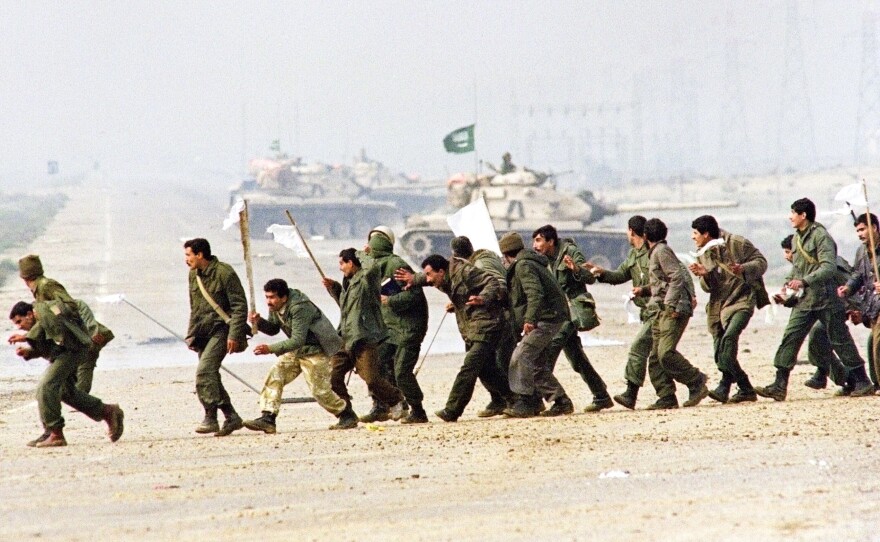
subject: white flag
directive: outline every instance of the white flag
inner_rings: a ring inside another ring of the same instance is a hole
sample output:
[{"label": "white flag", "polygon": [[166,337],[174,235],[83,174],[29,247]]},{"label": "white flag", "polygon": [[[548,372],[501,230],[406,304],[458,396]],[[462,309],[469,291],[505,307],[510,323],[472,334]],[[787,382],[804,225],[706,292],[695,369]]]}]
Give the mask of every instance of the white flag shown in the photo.
[{"label": "white flag", "polygon": [[240,214],[244,209],[244,200],[239,196],[230,208],[229,215],[223,222],[223,230],[228,230],[232,225],[240,222]]},{"label": "white flag", "polygon": [[286,225],[272,224],[267,228],[267,232],[273,234],[274,241],[285,247],[293,250],[298,258],[308,258],[309,256],[304,244],[292,225]]},{"label": "white flag", "polygon": [[124,294],[121,293],[117,294],[112,294],[100,296],[96,296],[96,302],[104,304],[117,304],[122,302],[125,298]]},{"label": "white flag", "polygon": [[474,250],[485,249],[491,250],[500,256],[501,252],[496,233],[486,205],[482,197],[480,199],[468,204],[446,219],[451,229],[456,236],[467,236],[470,240]]},{"label": "white flag", "polygon": [[855,183],[844,187],[838,192],[833,201],[840,201],[844,202],[850,206],[864,207],[868,206],[864,196],[864,190],[861,183]]}]

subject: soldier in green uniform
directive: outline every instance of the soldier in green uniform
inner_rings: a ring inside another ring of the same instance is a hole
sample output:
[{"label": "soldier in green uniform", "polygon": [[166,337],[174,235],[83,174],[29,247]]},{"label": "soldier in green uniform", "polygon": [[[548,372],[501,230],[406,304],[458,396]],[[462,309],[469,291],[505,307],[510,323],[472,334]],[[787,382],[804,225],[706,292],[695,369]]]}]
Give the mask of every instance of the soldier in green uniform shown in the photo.
[{"label": "soldier in green uniform", "polygon": [[[504,293],[502,302],[504,306],[501,317],[507,322],[496,350],[496,368],[505,383],[507,383],[510,360],[516,344],[518,334],[514,327],[512,313],[507,292],[506,270],[501,259],[496,253],[486,249],[475,250],[469,238],[465,236],[457,236],[451,242],[452,256],[465,259],[479,269],[490,273],[496,280]],[[489,404],[483,409],[477,412],[477,417],[491,417],[501,415],[508,406],[507,402],[508,398],[490,390],[491,399]],[[467,347],[468,346],[466,325],[463,329],[464,322],[459,322],[459,329]],[[505,389],[509,389],[509,385],[504,385]]]},{"label": "soldier in green uniform", "polygon": [[653,315],[646,310],[650,294],[648,269],[649,263],[647,243],[644,238],[644,227],[646,220],[643,216],[635,215],[628,220],[627,236],[631,248],[624,262],[620,264],[616,270],[608,270],[588,262],[585,267],[595,275],[600,283],[616,285],[632,281],[631,300],[640,310],[640,318],[641,326],[631,344],[625,369],[626,391],[612,398],[619,404],[629,409],[634,409],[640,387],[644,384],[652,342],[652,333]]},{"label": "soldier in green uniform", "polygon": [[791,204],[790,221],[796,232],[794,237],[793,266],[786,285],[790,290],[804,292],[792,310],[780,345],[773,361],[777,370],[776,379],[770,385],[756,388],[758,395],[783,402],[786,398],[789,375],[796,362],[796,354],[816,321],[821,321],[826,328],[832,347],[848,370],[848,380],[853,386],[852,396],[861,396],[873,394],[873,387],[865,372],[864,361],[859,354],[845,322],[845,309],[841,300],[837,297],[834,277],[837,265],[837,245],[821,223],[815,222],[816,212],[815,204],[807,198],[802,198]]},{"label": "soldier in green uniform", "polygon": [[645,223],[645,235],[649,249],[649,280],[651,295],[647,310],[655,315],[652,327],[652,349],[648,368],[652,383],[659,399],[647,409],[651,410],[679,408],[675,392],[675,380],[685,385],[689,388],[689,397],[683,404],[684,408],[695,406],[710,393],[706,385],[708,377],[691,364],[676,348],[693,313],[694,298],[687,285],[689,277],[688,273],[666,241],[667,227],[660,219],[652,218]]},{"label": "soldier in green uniform", "polygon": [[[420,347],[427,331],[428,321],[428,304],[421,287],[414,287],[403,291],[402,284],[392,284],[395,270],[402,268],[412,270],[404,260],[393,252],[395,237],[393,231],[386,226],[378,226],[369,233],[366,254],[358,254],[364,268],[378,267],[380,280],[385,284],[380,297],[382,317],[388,332],[388,339],[379,345],[379,357],[384,376],[398,387],[411,409],[410,413],[402,419],[402,423],[427,423],[428,419],[422,404],[424,397],[413,370],[419,359]],[[388,408],[374,397],[373,410],[359,419],[363,422],[387,421],[390,416]]]},{"label": "soldier in green uniform", "polygon": [[356,427],[359,421],[351,405],[351,398],[345,383],[345,377],[353,368],[364,381],[372,397],[387,405],[391,405],[391,415],[398,418],[402,416],[402,405],[403,397],[399,389],[382,377],[378,356],[378,345],[387,338],[387,331],[381,312],[379,268],[375,266],[369,270],[363,269],[355,248],[347,248],[340,252],[339,267],[344,277],[342,284],[328,277],[323,278],[324,286],[340,307],[340,319],[338,330],[343,342],[343,349],[331,357],[331,385],[334,392],[346,402],[346,407],[339,416],[339,422],[330,429],[348,429]]},{"label": "soldier in green uniform", "polygon": [[[233,268],[212,254],[209,242],[201,237],[184,242],[185,261],[189,269],[189,296],[191,312],[186,340],[188,347],[200,355],[196,375],[196,392],[205,412],[205,417],[195,431],[201,434],[211,433],[219,437],[226,436],[243,427],[243,421],[234,408],[220,377],[220,366],[226,355],[241,352],[247,347],[247,303],[245,293],[239,278]],[[219,426],[217,413],[219,409],[225,416],[223,427]]]},{"label": "soldier in green uniform", "polygon": [[332,324],[315,304],[301,291],[290,288],[284,279],[276,278],[268,281],[264,286],[265,299],[270,312],[268,319],[264,319],[256,311],[250,314],[249,320],[257,326],[258,330],[272,337],[282,330],[289,339],[273,344],[257,344],[252,351],[258,356],[273,354],[279,357],[269,372],[260,395],[261,417],[243,422],[244,426],[252,430],[272,434],[276,433],[276,419],[280,408],[283,388],[302,373],[309,389],[320,406],[335,416],[340,415],[347,404],[331,390],[329,357],[342,348],[342,342]]},{"label": "soldier in green uniform", "polygon": [[[714,216],[702,215],[692,222],[692,238],[698,251],[697,261],[689,266],[690,271],[700,279],[701,287],[711,295],[706,310],[708,327],[713,337],[715,363],[721,373],[721,379],[717,388],[708,394],[712,399],[722,403],[737,403],[747,401],[757,401],[757,396],[748,377],[738,360],[738,349],[739,339],[755,310],[770,304],[762,277],[767,268],[767,261],[758,249],[746,238],[721,230]],[[730,390],[735,382],[739,391],[731,397]]]},{"label": "soldier in green uniform", "polygon": [[496,364],[497,355],[508,324],[504,317],[506,289],[491,273],[478,268],[462,258],[454,258],[451,262],[436,254],[428,257],[421,263],[424,273],[414,274],[404,268],[398,269],[394,275],[409,287],[428,284],[447,294],[450,300],[466,345],[466,354],[449,394],[445,407],[434,414],[445,422],[454,422],[460,418],[471,399],[478,378],[496,402],[505,404],[510,392],[508,385]]},{"label": "soldier in green uniform", "polygon": [[88,355],[77,370],[76,381],[77,388],[86,393],[90,392],[93,380],[93,375],[100,353],[104,346],[114,338],[112,331],[104,325],[96,320],[91,309],[83,300],[75,300],[78,309],[78,313],[85,327],[91,338]]},{"label": "soldier in green uniform", "polygon": [[553,402],[553,406],[541,415],[552,416],[571,414],[575,408],[563,388],[553,374],[552,340],[570,319],[569,307],[564,293],[548,269],[548,261],[545,256],[525,249],[522,237],[517,232],[508,232],[498,242],[507,266],[507,284],[516,327],[521,330],[522,336],[512,355],[509,373],[510,388],[517,396],[515,403],[504,411],[506,415],[519,418],[536,416],[543,406],[542,399]]},{"label": "soldier in green uniform", "polygon": [[20,301],[11,309],[10,318],[15,326],[26,333],[14,335],[9,338],[9,344],[23,344],[16,349],[16,354],[25,359],[43,357],[50,361],[39,383],[36,394],[39,412],[44,431],[40,437],[27,443],[31,447],[55,447],[68,445],[63,433],[65,422],[61,410],[61,401],[96,421],[106,421],[111,442],[116,442],[122,435],[124,428],[124,413],[118,405],[104,403],[99,399],[76,388],[76,370],[88,355],[91,339],[79,320],[78,315],[67,308],[62,300],[36,301],[33,305]]},{"label": "soldier in green uniform", "polygon": [[[595,283],[595,276],[583,266],[587,261],[572,239],[559,239],[556,228],[549,224],[537,229],[532,234],[534,251],[545,256],[548,260],[548,267],[570,304],[581,303],[595,314],[595,301],[585,285]],[[576,321],[572,318],[564,324],[561,330],[553,339],[548,353],[554,366],[560,353],[564,352],[574,371],[578,373],[588,386],[593,396],[593,402],[585,408],[585,412],[596,412],[613,407],[613,402],[607,391],[606,384],[590,362],[583,348]]]}]

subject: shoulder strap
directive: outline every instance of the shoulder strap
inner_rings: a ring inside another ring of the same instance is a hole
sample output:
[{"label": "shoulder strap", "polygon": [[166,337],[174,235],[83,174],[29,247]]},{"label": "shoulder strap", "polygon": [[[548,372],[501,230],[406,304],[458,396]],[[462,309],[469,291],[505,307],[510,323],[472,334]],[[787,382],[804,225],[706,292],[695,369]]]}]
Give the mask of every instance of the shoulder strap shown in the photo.
[{"label": "shoulder strap", "polygon": [[818,262],[818,260],[809,255],[803,247],[800,236],[798,235],[794,237],[796,242],[796,247],[798,251],[805,260],[811,265],[816,265]]},{"label": "shoulder strap", "polygon": [[226,324],[230,324],[231,318],[216,302],[210,295],[207,291],[199,275],[196,273],[196,279],[199,289],[201,293],[205,299],[211,306]]}]

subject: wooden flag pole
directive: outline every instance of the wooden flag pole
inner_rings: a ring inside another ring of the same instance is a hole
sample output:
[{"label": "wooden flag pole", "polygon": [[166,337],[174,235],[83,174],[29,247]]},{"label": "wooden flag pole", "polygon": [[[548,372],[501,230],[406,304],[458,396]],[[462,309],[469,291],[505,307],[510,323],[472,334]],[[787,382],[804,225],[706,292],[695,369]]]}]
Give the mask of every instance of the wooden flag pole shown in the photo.
[{"label": "wooden flag pole", "polygon": [[317,261],[314,256],[310,248],[305,239],[301,233],[298,227],[289,210],[285,210],[286,214],[289,220],[303,244],[309,256],[313,262],[319,273],[322,279],[326,278],[326,277]]},{"label": "wooden flag pole", "polygon": [[873,227],[868,200],[866,181],[863,177],[862,182],[863,192],[865,200],[866,209],[867,225],[869,240],[869,246],[870,254],[874,275],[875,281],[880,280],[880,273],[878,273],[878,267],[876,255],[875,240],[873,236]]},{"label": "wooden flag pole", "polygon": [[[255,293],[251,253],[249,229],[249,223],[248,202],[244,199],[244,206],[242,210],[239,214],[240,221],[239,221],[246,271],[250,297],[249,309],[251,313],[256,312],[255,297]],[[251,326],[252,335],[256,335],[257,331],[257,326],[254,322]]]}]

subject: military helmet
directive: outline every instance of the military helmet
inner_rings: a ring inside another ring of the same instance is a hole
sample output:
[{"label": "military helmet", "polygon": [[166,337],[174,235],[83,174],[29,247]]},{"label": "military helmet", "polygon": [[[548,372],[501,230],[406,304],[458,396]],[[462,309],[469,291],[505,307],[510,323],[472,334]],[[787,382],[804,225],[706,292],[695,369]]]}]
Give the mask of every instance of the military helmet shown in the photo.
[{"label": "military helmet", "polygon": [[368,236],[368,240],[372,237],[374,233],[378,233],[383,235],[388,238],[393,246],[395,243],[395,235],[391,228],[387,226],[383,225],[379,225],[374,228],[369,232]]}]

